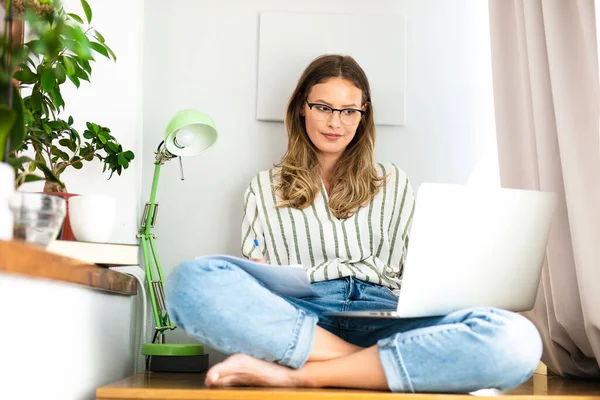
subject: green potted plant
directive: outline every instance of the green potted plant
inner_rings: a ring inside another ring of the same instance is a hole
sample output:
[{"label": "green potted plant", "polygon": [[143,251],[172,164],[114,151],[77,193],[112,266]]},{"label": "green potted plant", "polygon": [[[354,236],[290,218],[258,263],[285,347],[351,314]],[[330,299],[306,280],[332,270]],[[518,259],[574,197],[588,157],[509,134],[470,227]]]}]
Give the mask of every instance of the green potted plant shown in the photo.
[{"label": "green potted plant", "polygon": [[13,85],[12,72],[20,52],[19,47],[13,40],[12,10],[10,3],[6,3],[6,8],[4,28],[0,40],[0,240],[11,240],[13,235],[13,217],[9,205],[9,200],[14,191],[14,173],[13,166],[8,163],[9,154],[20,147],[24,139],[25,131],[23,116],[23,104],[18,89]]},{"label": "green potted plant", "polygon": [[[7,64],[2,79],[10,85],[10,73],[18,83],[23,94],[21,114],[13,107],[17,127],[23,140],[9,140],[8,161],[15,170],[15,185],[17,189],[22,183],[45,180],[44,192],[61,194],[68,197],[66,186],[60,175],[69,168],[81,169],[85,163],[96,158],[102,162],[103,172],[109,171],[109,180],[115,172],[119,175],[128,168],[134,157],[133,152],[124,149],[110,133],[110,129],[93,122],[86,122],[82,134],[75,128],[73,117],[62,117],[65,106],[61,91],[64,84],[72,84],[79,88],[82,80],[89,82],[94,58],[101,55],[116,62],[116,56],[106,43],[104,37],[92,25],[92,11],[86,0],[80,0],[86,19],[74,13],[67,13],[57,0],[21,0],[15,8],[17,13],[26,23],[31,33],[31,39],[18,49],[7,44],[3,46],[11,56]],[[7,12],[11,5],[7,2]],[[11,138],[18,135],[13,132]]]}]

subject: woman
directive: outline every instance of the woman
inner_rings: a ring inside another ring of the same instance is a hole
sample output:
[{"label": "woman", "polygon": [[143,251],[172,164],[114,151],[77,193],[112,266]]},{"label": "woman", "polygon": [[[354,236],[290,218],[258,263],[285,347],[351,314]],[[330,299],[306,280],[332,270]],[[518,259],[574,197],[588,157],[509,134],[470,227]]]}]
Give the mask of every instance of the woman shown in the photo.
[{"label": "woman", "polygon": [[286,153],[278,167],[258,173],[245,193],[245,210],[242,231],[242,252],[246,257],[273,264],[303,264],[314,289],[323,296],[316,298],[295,298],[275,295],[232,263],[187,261],[175,268],[167,283],[168,310],[177,325],[202,342],[231,356],[207,371],[206,386],[253,385],[287,387],[342,387],[414,392],[467,392],[485,388],[507,389],[518,385],[530,377],[539,362],[542,349],[539,333],[530,322],[518,314],[491,308],[468,309],[437,317],[405,319],[360,319],[327,317],[322,314],[327,311],[392,309],[396,306],[414,201],[413,193],[405,173],[393,165],[373,164],[375,130],[369,84],[363,71],[352,57],[325,55],[314,60],[303,73],[289,102],[285,119],[289,139]]}]

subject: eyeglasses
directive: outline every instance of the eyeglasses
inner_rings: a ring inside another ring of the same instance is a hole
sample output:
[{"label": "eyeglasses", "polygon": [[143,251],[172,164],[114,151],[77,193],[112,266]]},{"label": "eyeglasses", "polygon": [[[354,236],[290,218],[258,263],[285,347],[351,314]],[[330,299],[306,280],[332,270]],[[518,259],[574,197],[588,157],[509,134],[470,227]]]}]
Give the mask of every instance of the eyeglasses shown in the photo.
[{"label": "eyeglasses", "polygon": [[308,100],[305,100],[311,111],[313,117],[317,120],[323,121],[328,119],[332,116],[335,111],[339,112],[340,117],[340,121],[345,125],[353,125],[357,124],[365,113],[366,112],[362,110],[349,108],[345,109],[337,109],[330,107],[326,105],[315,103],[309,103]]}]

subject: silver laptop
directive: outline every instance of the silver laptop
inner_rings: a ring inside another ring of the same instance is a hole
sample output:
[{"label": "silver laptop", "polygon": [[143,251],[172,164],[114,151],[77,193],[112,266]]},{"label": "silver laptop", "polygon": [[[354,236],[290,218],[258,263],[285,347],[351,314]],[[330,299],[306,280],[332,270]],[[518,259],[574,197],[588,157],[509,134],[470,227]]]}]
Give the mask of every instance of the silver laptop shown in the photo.
[{"label": "silver laptop", "polygon": [[359,312],[332,312],[325,315],[345,317],[405,318],[444,315],[465,308],[477,306],[491,306],[513,311],[526,311],[533,307],[541,274],[552,217],[556,201],[556,194],[547,192],[491,188],[480,188],[449,184],[425,183],[418,190],[397,309]]}]

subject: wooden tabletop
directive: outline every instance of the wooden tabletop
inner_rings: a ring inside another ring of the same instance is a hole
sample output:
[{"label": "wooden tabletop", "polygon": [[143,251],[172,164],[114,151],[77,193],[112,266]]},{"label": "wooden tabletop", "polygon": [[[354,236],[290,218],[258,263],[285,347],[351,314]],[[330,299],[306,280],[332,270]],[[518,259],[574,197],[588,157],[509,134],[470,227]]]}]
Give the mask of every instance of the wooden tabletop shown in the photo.
[{"label": "wooden tabletop", "polygon": [[[363,399],[376,400],[380,399],[429,400],[467,400],[475,398],[469,394],[403,393],[394,393],[379,391],[325,388],[326,389],[237,387],[210,389],[204,386],[205,373],[200,374],[186,373],[166,373],[146,372],[134,375],[96,390],[96,400],[143,400],[154,399],[177,400],[281,400],[340,400]],[[559,377],[534,374],[532,378],[516,388],[502,392],[478,393],[479,396],[490,397],[508,397],[508,400],[554,400],[558,398],[572,400],[600,400],[600,382],[563,379]]]},{"label": "wooden tabletop", "polygon": [[102,267],[48,252],[40,247],[17,241],[0,241],[0,272],[14,273],[31,277],[42,278],[84,285],[96,289],[127,295],[135,295],[137,291],[137,282],[134,277]]}]

